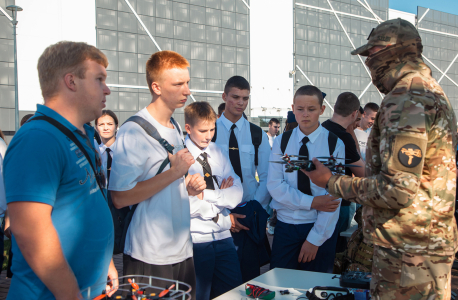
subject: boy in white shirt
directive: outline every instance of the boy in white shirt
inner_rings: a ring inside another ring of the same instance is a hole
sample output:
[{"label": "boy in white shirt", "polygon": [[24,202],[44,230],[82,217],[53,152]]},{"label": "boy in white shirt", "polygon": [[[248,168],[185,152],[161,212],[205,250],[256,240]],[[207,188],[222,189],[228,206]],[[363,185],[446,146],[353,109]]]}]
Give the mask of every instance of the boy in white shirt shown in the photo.
[{"label": "boy in white shirt", "polygon": [[190,197],[191,221],[191,232],[193,244],[194,260],[196,276],[196,299],[203,300],[213,299],[243,283],[237,254],[230,231],[231,225],[230,210],[236,207],[242,200],[243,190],[240,178],[236,175],[228,158],[216,144],[211,141],[215,131],[216,114],[208,102],[196,102],[187,106],[184,111],[185,121],[185,128],[188,134],[186,138],[186,146],[196,162],[189,168],[189,174],[198,174],[204,176],[207,185],[205,190],[199,195]]},{"label": "boy in white shirt", "polygon": [[[332,273],[336,246],[337,236],[334,231],[339,215],[340,201],[328,195],[325,189],[314,185],[302,171],[285,173],[285,165],[274,163],[269,163],[267,187],[272,197],[271,207],[277,211],[277,221],[272,248],[271,269],[276,267],[312,271]],[[322,93],[319,89],[313,86],[303,86],[296,91],[293,102],[292,108],[299,126],[292,130],[284,133],[276,138],[273,145],[270,161],[276,161],[281,160],[279,154],[300,155],[307,156],[310,160],[314,157],[334,155],[334,157],[345,157],[345,148],[343,142],[319,124],[319,117],[325,110]],[[343,163],[343,159],[336,161]]]},{"label": "boy in white shirt", "polygon": [[[190,152],[184,148],[183,136],[178,124],[171,119],[174,110],[184,106],[190,91],[188,85],[190,79],[188,70],[189,64],[185,58],[173,51],[161,51],[152,55],[146,65],[147,81],[152,97],[152,102],[136,114],[155,127],[163,139],[173,146],[173,156],[162,145],[135,122],[126,122],[118,131],[109,187],[114,205],[117,209],[138,204],[128,228],[124,247],[123,274],[149,275],[182,281],[192,286],[192,298],[195,299],[195,277],[190,230],[190,215],[189,196],[199,195],[205,188],[205,180],[199,174],[185,176],[190,166],[195,162]],[[161,173],[157,174],[160,167],[168,156],[170,161]],[[164,287],[168,283],[158,280],[153,280],[153,285]]]}]

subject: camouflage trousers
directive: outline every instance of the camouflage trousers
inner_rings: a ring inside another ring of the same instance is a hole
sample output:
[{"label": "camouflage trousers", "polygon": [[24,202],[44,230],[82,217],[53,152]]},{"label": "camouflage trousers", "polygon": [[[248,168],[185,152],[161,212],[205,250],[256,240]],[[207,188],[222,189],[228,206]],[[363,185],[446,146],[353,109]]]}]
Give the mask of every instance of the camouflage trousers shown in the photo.
[{"label": "camouflage trousers", "polygon": [[373,300],[402,300],[407,299],[418,300],[422,299],[429,300],[449,300],[451,297],[451,269],[454,256],[431,256],[403,253],[374,245],[374,253],[372,270],[371,293]]}]

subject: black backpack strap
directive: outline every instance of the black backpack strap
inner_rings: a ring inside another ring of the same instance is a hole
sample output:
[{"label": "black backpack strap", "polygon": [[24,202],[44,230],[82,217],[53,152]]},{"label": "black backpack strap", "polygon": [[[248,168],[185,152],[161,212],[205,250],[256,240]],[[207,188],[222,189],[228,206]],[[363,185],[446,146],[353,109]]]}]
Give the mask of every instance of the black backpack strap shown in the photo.
[{"label": "black backpack strap", "polygon": [[338,138],[335,134],[329,131],[328,139],[329,155],[333,155],[333,154],[335,150]]},{"label": "black backpack strap", "polygon": [[[104,194],[102,186],[105,186],[100,181],[91,159],[84,147],[74,134],[71,131],[71,130],[66,127],[56,120],[52,118],[45,115],[40,115],[32,118],[28,121],[32,121],[43,120],[49,123],[54,126],[70,139],[82,152],[84,154],[92,169],[100,190],[104,198],[106,199],[105,192]],[[96,152],[98,150],[92,149]]]},{"label": "black backpack strap", "polygon": [[281,144],[281,148],[282,154],[285,154],[285,151],[290,138],[293,131],[294,130],[290,130],[285,132],[282,134]]},{"label": "black backpack strap", "polygon": [[259,147],[262,141],[262,133],[263,133],[262,129],[258,126],[250,122],[249,121],[251,134],[252,143],[255,149],[255,166],[258,166],[258,157]]},{"label": "black backpack strap", "polygon": [[[136,123],[145,130],[146,133],[156,140],[165,148],[167,152],[173,154],[173,151],[174,147],[168,143],[165,139],[163,139],[155,127],[149,122],[143,118],[139,116],[134,115],[127,119],[123,124],[123,125],[128,122],[132,122]],[[180,131],[176,125],[177,130],[180,132]],[[166,159],[168,160],[168,156]]]},{"label": "black backpack strap", "polygon": [[217,125],[215,121],[215,132],[213,137],[211,141],[215,143],[217,138]]}]

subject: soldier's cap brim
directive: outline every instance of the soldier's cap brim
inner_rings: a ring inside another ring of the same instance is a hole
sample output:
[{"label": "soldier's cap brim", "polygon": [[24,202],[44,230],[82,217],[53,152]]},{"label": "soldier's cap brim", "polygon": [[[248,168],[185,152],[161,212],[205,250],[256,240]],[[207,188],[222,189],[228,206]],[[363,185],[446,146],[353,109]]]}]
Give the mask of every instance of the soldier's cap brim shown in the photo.
[{"label": "soldier's cap brim", "polygon": [[351,52],[352,55],[358,55],[365,56],[369,56],[369,49],[371,49],[375,45],[367,43],[369,44],[367,44],[362,46],[352,51]]}]

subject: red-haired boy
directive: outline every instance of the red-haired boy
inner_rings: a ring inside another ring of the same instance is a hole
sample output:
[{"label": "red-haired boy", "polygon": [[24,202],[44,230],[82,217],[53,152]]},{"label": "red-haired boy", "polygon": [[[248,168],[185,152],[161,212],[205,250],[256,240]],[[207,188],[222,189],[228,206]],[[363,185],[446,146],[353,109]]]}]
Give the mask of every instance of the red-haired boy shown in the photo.
[{"label": "red-haired boy", "polygon": [[[134,122],[126,122],[118,132],[112,167],[109,187],[115,207],[120,208],[138,204],[127,232],[124,249],[123,274],[150,275],[178,280],[192,285],[194,294],[195,286],[195,278],[191,237],[190,232],[190,213],[189,196],[199,195],[206,187],[203,177],[198,174],[184,178],[189,168],[195,161],[184,145],[183,135],[178,124],[171,119],[174,110],[184,106],[190,93],[188,85],[190,79],[187,60],[174,51],[161,51],[152,55],[146,65],[147,81],[152,97],[152,102],[145,108],[139,111],[136,115],[144,119],[156,128],[162,138],[174,147],[173,155],[169,154],[158,141],[147,134],[145,130]],[[161,165],[168,156],[171,161],[159,175],[158,172]],[[152,285],[165,286],[166,282],[154,281]]]}]

